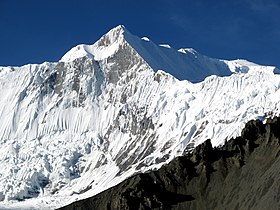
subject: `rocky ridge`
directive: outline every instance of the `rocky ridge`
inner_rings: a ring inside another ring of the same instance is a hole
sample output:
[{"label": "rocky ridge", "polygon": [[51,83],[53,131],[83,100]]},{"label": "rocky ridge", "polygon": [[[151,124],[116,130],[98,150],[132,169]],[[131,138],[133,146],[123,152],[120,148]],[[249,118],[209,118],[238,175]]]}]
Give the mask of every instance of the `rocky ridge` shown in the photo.
[{"label": "rocky ridge", "polygon": [[210,139],[197,147],[192,152],[176,158],[169,163],[158,170],[136,175],[113,187],[91,198],[79,201],[59,209],[65,210],[110,209],[196,209],[200,210],[213,209],[247,209],[262,210],[260,209],[274,210],[279,209],[280,203],[280,181],[279,177],[280,171],[280,117],[269,120],[264,124],[258,120],[248,122],[242,132],[241,136],[230,140],[220,147],[212,147]]}]

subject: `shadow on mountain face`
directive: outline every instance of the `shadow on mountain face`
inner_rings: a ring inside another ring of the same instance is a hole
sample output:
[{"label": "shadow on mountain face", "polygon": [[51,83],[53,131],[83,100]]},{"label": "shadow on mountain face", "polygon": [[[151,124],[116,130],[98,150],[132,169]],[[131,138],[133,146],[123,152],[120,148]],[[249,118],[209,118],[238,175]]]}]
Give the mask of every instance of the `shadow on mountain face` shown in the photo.
[{"label": "shadow on mountain face", "polygon": [[113,187],[93,197],[73,203],[60,209],[63,210],[106,209],[181,209],[188,210],[219,209],[236,210],[234,209],[275,210],[280,209],[280,148],[279,144],[280,132],[280,118],[275,118],[264,124],[259,120],[248,122],[242,132],[240,137],[232,139],[219,148],[213,148],[209,139],[200,145],[191,152],[176,158],[168,164],[156,171],[136,175]]}]

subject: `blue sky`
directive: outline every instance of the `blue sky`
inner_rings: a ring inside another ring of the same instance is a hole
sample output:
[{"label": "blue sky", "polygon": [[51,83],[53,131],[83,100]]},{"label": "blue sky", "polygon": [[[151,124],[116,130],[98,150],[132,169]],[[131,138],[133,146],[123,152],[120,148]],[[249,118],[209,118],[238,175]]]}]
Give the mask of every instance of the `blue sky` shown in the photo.
[{"label": "blue sky", "polygon": [[144,0],[140,1],[126,0],[37,0],[0,0],[0,66],[17,66],[29,63],[41,63],[45,61],[57,61],[72,47],[81,43],[92,44],[110,29],[120,24],[124,24],[130,32],[140,37],[147,36],[154,42],[158,44],[168,44],[177,49],[183,47],[191,47],[203,54],[217,58],[230,59],[243,58],[260,64],[280,66],[280,0],[218,0],[214,1],[206,0]]}]

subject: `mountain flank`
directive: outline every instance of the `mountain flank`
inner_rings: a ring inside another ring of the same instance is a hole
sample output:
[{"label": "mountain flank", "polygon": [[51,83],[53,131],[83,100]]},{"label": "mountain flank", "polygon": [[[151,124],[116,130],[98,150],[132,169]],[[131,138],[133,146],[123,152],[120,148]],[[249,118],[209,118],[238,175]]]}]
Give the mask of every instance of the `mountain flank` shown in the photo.
[{"label": "mountain flank", "polygon": [[[178,156],[186,155],[177,159],[179,166],[157,172],[153,175],[140,175],[135,181],[135,186],[130,184],[125,194],[112,194],[112,199],[107,196],[108,208],[171,208],[174,203],[183,203],[184,199],[189,200],[188,205],[194,206],[196,200],[198,205],[209,204],[215,194],[207,200],[208,196],[195,193],[211,191],[211,185],[219,168],[226,165],[218,183],[227,178],[225,183],[230,183],[231,165],[236,165],[242,168],[248,165],[246,158],[240,159],[225,157],[221,160],[222,150],[212,149],[207,143],[211,158],[201,162],[199,155],[188,158],[188,151],[192,151],[206,140],[211,139],[212,148],[223,144],[227,140],[240,136],[245,123],[253,119],[265,119],[280,115],[280,76],[277,67],[260,65],[244,60],[224,60],[207,57],[190,48],[175,49],[170,47],[155,44],[147,39],[142,39],[132,34],[123,26],[116,26],[90,46],[82,44],[74,47],[57,62],[45,62],[41,64],[30,64],[19,67],[0,67],[0,166],[0,209],[55,209],[98,194],[137,174],[158,170]],[[143,190],[143,194],[134,191],[138,185],[144,189],[146,182],[151,189]],[[186,192],[179,180],[187,180]],[[173,179],[180,184],[172,188]],[[180,165],[185,172],[181,175]],[[95,206],[101,210],[105,206]],[[249,148],[256,148],[254,143]],[[173,176],[178,169],[178,175]],[[161,192],[167,192],[162,197]],[[244,185],[248,182],[245,178]]]},{"label": "mountain flank", "polygon": [[93,197],[73,203],[60,209],[61,210],[112,209],[187,209],[193,210],[197,209],[201,210],[205,209],[221,209],[236,210],[234,209],[275,210],[280,209],[280,148],[279,144],[280,132],[280,118],[276,117],[267,121],[265,125],[259,120],[249,121],[243,130],[241,136],[228,141],[221,147],[213,148],[209,139],[194,149],[191,153],[186,153],[182,156],[176,158],[169,163],[158,170],[136,175],[113,187]]}]

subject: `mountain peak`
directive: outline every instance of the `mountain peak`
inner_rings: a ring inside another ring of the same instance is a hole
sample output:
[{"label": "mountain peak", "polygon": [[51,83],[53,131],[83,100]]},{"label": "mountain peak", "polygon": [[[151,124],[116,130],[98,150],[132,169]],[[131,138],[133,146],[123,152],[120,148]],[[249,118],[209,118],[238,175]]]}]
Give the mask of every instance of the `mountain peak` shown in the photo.
[{"label": "mountain peak", "polygon": [[[166,45],[160,46],[147,39],[142,39],[129,33],[124,26],[120,25],[112,29],[92,45],[78,45],[65,54],[59,63],[49,63],[19,67],[0,68],[0,140],[0,161],[1,167],[0,178],[0,209],[16,205],[15,200],[28,202],[32,205],[40,205],[30,209],[49,209],[78,198],[79,199],[105,190],[135,173],[157,168],[186,151],[190,151],[206,139],[210,139],[214,147],[223,144],[225,140],[238,135],[246,121],[253,119],[265,120],[269,116],[279,115],[280,111],[279,91],[280,77],[273,74],[264,67],[242,60],[226,61],[207,57],[189,48],[179,51]],[[15,209],[21,209],[25,204],[18,202],[19,206]],[[226,76],[219,77],[210,75]],[[37,199],[27,200],[34,197]],[[180,81],[176,79],[189,80]]]},{"label": "mountain peak", "polygon": [[101,60],[106,58],[110,56],[115,53],[121,43],[123,43],[124,39],[125,36],[129,36],[130,32],[122,25],[118,25],[112,29],[100,38],[97,42],[92,45],[89,45],[81,44],[74,47],[63,56],[60,61],[63,62],[71,62],[76,59],[79,58],[87,56],[88,57],[93,58],[96,60]]},{"label": "mountain peak", "polygon": [[127,31],[126,27],[123,25],[119,25],[115,27],[110,30],[107,34],[112,32],[123,33]]},{"label": "mountain peak", "polygon": [[109,31],[98,40],[94,45],[94,46],[98,48],[107,47],[115,43],[122,43],[125,38],[125,37],[130,35],[130,32],[122,25],[118,25]]},{"label": "mountain peak", "polygon": [[223,76],[228,76],[234,73],[245,73],[251,70],[269,69],[273,72],[277,73],[280,71],[274,67],[261,66],[245,60],[236,60],[230,61],[211,58],[201,54],[192,48],[182,48],[178,50],[174,49],[167,44],[161,45],[157,45],[145,37],[142,39],[130,33],[124,25],[118,25],[109,31],[96,42],[92,45],[78,45],[65,54],[60,61],[65,62],[70,62],[78,58],[84,57],[88,57],[98,61],[103,60],[115,54],[123,46],[127,44],[155,71],[162,70],[172,75],[180,80],[187,80],[194,83],[203,81],[207,77],[212,75]]}]

